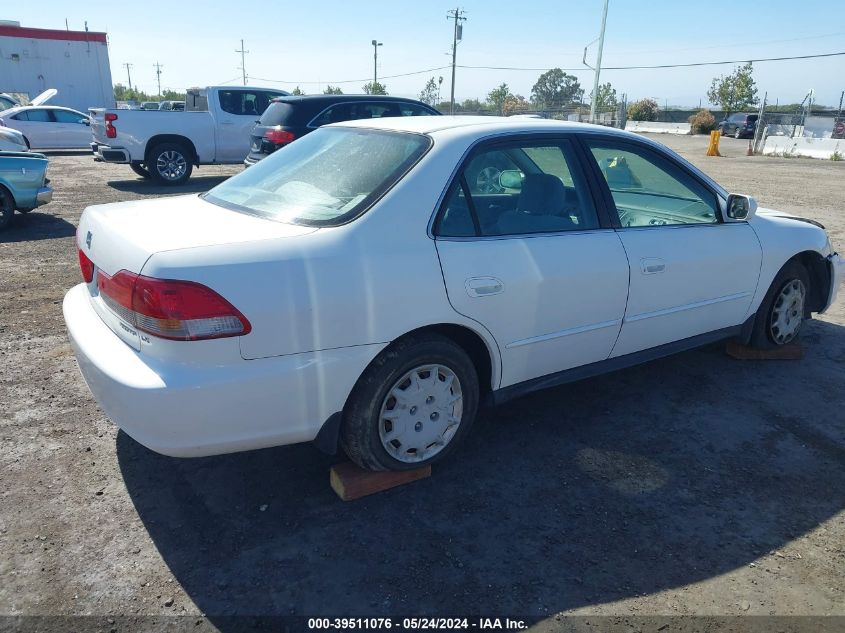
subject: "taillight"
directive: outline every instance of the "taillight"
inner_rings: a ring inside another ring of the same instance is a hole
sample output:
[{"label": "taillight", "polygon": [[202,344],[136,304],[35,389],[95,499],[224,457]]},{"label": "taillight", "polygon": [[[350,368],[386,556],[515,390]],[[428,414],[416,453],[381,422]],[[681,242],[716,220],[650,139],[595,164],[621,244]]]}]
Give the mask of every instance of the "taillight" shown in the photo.
[{"label": "taillight", "polygon": [[94,264],[86,255],[81,248],[78,248],[78,255],[80,267],[83,279],[86,283],[90,283],[93,279],[94,269]]},{"label": "taillight", "polygon": [[245,335],[251,331],[251,324],[235,307],[213,290],[201,284],[189,281],[156,279],[121,270],[111,277],[98,270],[97,283],[101,295],[110,308],[138,329],[158,337],[175,340],[200,340]]},{"label": "taillight", "polygon": [[112,123],[118,119],[118,115],[113,113],[106,113],[104,117],[106,122],[106,136],[109,138],[116,138],[117,132],[116,128]]},{"label": "taillight", "polygon": [[276,126],[265,131],[264,136],[265,139],[275,144],[280,145],[290,143],[295,139],[295,135],[290,131],[282,129],[281,126]]}]

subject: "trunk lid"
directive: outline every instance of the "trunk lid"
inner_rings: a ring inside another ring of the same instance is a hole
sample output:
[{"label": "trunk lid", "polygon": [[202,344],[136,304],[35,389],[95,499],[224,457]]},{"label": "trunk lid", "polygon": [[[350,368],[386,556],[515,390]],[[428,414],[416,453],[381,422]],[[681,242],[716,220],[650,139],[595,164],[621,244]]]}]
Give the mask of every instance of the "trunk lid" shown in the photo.
[{"label": "trunk lid", "polygon": [[103,300],[97,287],[97,275],[100,271],[112,278],[120,270],[141,274],[146,261],[154,254],[167,251],[299,236],[314,232],[315,228],[280,223],[232,211],[207,202],[195,194],[165,198],[100,205],[88,207],[82,215],[77,232],[77,245],[95,265],[94,280],[87,285],[93,306],[104,321],[117,335],[136,350],[140,350],[140,338],[134,327],[115,306]]},{"label": "trunk lid", "polygon": [[31,100],[30,105],[33,106],[38,106],[42,105],[54,97],[58,93],[58,89],[51,88],[41,93]]}]

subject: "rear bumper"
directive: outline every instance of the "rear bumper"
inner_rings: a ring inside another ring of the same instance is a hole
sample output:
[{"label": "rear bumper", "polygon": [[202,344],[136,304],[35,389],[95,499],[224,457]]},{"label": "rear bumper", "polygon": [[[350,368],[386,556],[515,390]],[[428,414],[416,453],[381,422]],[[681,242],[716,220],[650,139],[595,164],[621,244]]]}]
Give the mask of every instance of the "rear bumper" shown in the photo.
[{"label": "rear bumper", "polygon": [[123,148],[114,148],[110,146],[92,142],[90,145],[95,161],[102,162],[107,162],[121,164],[127,164],[131,162],[129,151]]},{"label": "rear bumper", "polygon": [[845,258],[836,253],[827,256],[831,270],[831,283],[828,300],[823,312],[827,310],[836,299],[839,287],[845,278]]},{"label": "rear bumper", "polygon": [[268,155],[264,154],[260,154],[250,153],[244,160],[244,166],[247,167],[254,165]]},{"label": "rear bumper", "polygon": [[63,310],[72,346],[84,379],[98,403],[111,420],[137,441],[156,452],[177,457],[205,456],[310,441],[316,437],[323,423],[334,413],[341,410],[355,382],[367,365],[384,346],[364,346],[246,361],[242,359],[223,364],[197,364],[178,359],[152,361],[125,344],[109,329],[92,308],[86,286],[80,284],[68,292],[64,299]]},{"label": "rear bumper", "polygon": [[41,206],[50,202],[51,202],[53,194],[53,190],[50,186],[45,186],[38,189],[36,200],[36,206]]}]

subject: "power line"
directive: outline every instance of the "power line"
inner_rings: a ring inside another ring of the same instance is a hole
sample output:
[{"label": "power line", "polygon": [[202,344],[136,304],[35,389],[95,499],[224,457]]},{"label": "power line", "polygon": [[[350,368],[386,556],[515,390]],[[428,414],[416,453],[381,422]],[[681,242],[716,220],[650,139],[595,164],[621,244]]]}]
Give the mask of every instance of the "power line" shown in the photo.
[{"label": "power line", "polygon": [[[304,84],[332,84],[330,85],[364,82],[370,81],[370,78],[366,78],[342,80],[330,81],[325,80],[317,81],[306,81],[282,80],[263,78],[252,76],[252,79],[274,83],[306,85]],[[451,67],[451,65],[442,66],[404,73],[386,76],[383,76],[382,79],[390,79],[423,74],[440,70],[446,69]]]},{"label": "power line", "polygon": [[[603,70],[624,70],[678,68],[734,64],[741,63],[752,63],[821,58],[845,55],[845,51],[839,52],[806,55],[748,59],[688,63],[680,64],[670,64],[627,66],[603,66]],[[547,71],[551,67],[536,68],[518,67],[477,66],[459,65],[459,68],[474,69],[518,71]],[[580,71],[584,68],[561,68],[565,71]]]}]

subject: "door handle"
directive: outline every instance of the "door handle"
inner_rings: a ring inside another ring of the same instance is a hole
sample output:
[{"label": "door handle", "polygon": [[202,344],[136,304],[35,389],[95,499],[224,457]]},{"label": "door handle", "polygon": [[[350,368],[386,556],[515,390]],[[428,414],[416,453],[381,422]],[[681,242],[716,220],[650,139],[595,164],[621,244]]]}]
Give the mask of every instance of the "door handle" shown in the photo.
[{"label": "door handle", "polygon": [[483,297],[502,293],[504,290],[504,285],[502,281],[496,278],[490,277],[475,277],[466,280],[465,287],[467,292],[470,297]]},{"label": "door handle", "polygon": [[666,264],[664,260],[657,258],[645,258],[640,261],[642,274],[653,274],[666,272]]},{"label": "door handle", "polygon": [[229,120],[224,120],[220,121],[221,126],[222,125],[233,125],[234,123],[233,121]]}]

